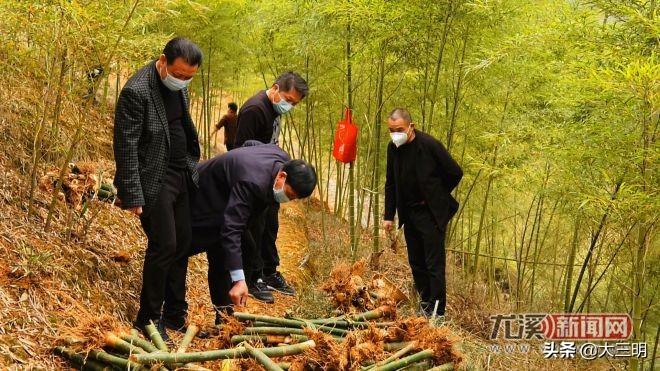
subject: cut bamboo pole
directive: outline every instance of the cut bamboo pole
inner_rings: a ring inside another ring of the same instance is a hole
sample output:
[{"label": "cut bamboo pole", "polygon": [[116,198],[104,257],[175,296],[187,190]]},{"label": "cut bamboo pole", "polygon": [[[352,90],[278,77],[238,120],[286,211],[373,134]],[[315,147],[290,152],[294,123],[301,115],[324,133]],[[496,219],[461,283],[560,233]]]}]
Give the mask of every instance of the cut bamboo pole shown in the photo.
[{"label": "cut bamboo pole", "polygon": [[121,351],[129,355],[134,354],[143,354],[147,352],[141,348],[127,342],[123,340],[116,335],[112,333],[107,333],[105,337],[104,341],[106,345]]},{"label": "cut bamboo pole", "polygon": [[317,326],[311,322],[307,322],[300,320],[281,318],[277,317],[254,315],[254,314],[239,312],[234,312],[234,316],[240,320],[257,322],[256,321],[276,324],[282,327],[301,328],[308,327],[335,335],[342,336],[346,335],[349,331],[338,328],[322,325]]},{"label": "cut bamboo pole", "polygon": [[403,348],[409,344],[411,342],[392,342],[390,343],[385,343],[384,346],[384,350],[389,352],[398,350]]},{"label": "cut bamboo pole", "polygon": [[267,316],[254,315],[249,313],[239,312],[234,312],[234,316],[240,320],[247,321],[257,321],[277,324],[281,326],[299,328],[301,328],[306,325],[303,321]]},{"label": "cut bamboo pole", "polygon": [[179,353],[185,353],[185,352],[192,341],[198,332],[199,331],[199,327],[193,324],[190,324],[187,328],[186,332],[183,338],[180,343],[178,348],[176,352]]},{"label": "cut bamboo pole", "polygon": [[372,369],[374,371],[393,371],[420,361],[431,358],[433,355],[433,351],[429,350],[424,350],[419,352],[384,365],[378,366]]},{"label": "cut bamboo pole", "polygon": [[[236,335],[232,336],[231,341],[232,344],[239,344],[247,341],[260,342],[267,344],[288,344],[292,343],[293,339],[291,336],[277,335],[253,334],[255,335]],[[305,341],[309,339],[305,335]]]},{"label": "cut bamboo pole", "polygon": [[[138,363],[145,364],[151,364],[160,362],[165,363],[184,363],[208,361],[222,359],[226,359],[243,358],[247,356],[247,350],[243,347],[236,348],[188,353],[161,353],[139,354],[133,354],[130,359]],[[298,344],[278,347],[263,348],[262,351],[270,357],[281,357],[291,355],[299,354],[311,348],[315,347],[315,343],[312,339]]]},{"label": "cut bamboo pole", "polygon": [[119,336],[120,338],[128,343],[138,347],[149,353],[160,350],[150,342],[139,337],[131,335],[124,333],[120,333]]},{"label": "cut bamboo pole", "polygon": [[169,350],[153,322],[154,321],[150,321],[149,324],[145,325],[145,329],[149,337],[155,346],[160,350],[164,352],[169,352]]},{"label": "cut bamboo pole", "polygon": [[[118,336],[123,340],[144,350],[149,353],[156,352],[160,352],[160,350],[150,342],[141,338],[123,333]],[[195,365],[185,364],[187,365],[176,364],[172,364],[173,367],[178,368],[184,367],[182,368],[189,370],[206,370],[203,368]],[[197,328],[191,338],[192,339],[195,335],[199,328]],[[182,338],[182,345],[185,340],[185,335],[183,340]],[[179,352],[182,353],[186,350]],[[186,335],[189,333],[187,331]]]},{"label": "cut bamboo pole", "polygon": [[61,346],[54,348],[54,353],[62,357],[79,366],[82,370],[103,371],[108,371],[112,370],[112,366],[96,361],[88,359],[81,354],[78,354],[71,350]]},{"label": "cut bamboo pole", "polygon": [[404,356],[413,350],[417,346],[417,342],[413,341],[407,345],[385,359],[365,368],[368,369],[372,369],[372,368],[387,364],[396,360]]},{"label": "cut bamboo pole", "polygon": [[451,362],[441,365],[437,366],[430,369],[427,371],[450,371],[454,370],[454,364]]},{"label": "cut bamboo pole", "polygon": [[248,354],[262,364],[267,371],[284,371],[278,364],[271,360],[268,356],[258,349],[254,348],[248,343],[244,343],[244,346]]},{"label": "cut bamboo pole", "polygon": [[373,310],[359,314],[354,315],[350,317],[350,320],[355,321],[367,321],[382,318],[388,313],[391,312],[391,307],[386,305],[377,308]]},{"label": "cut bamboo pole", "polygon": [[271,327],[270,327],[248,327],[244,329],[244,334],[248,335],[255,334],[260,334],[283,335],[289,335],[294,334],[301,335],[305,335],[305,333],[302,329],[296,328]]},{"label": "cut bamboo pole", "polygon": [[99,361],[107,363],[120,368],[124,370],[134,371],[141,370],[142,366],[127,359],[110,354],[104,351],[96,350],[92,350],[88,353],[88,357]]}]

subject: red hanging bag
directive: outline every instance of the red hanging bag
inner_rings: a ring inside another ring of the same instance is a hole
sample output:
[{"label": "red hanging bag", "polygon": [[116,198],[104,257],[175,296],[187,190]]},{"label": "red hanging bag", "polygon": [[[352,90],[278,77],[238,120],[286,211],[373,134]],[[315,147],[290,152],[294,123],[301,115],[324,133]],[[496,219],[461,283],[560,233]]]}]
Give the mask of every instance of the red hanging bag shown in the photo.
[{"label": "red hanging bag", "polygon": [[353,123],[351,110],[346,106],[343,119],[338,122],[335,132],[333,150],[333,157],[338,161],[344,163],[350,163],[356,160],[358,127]]}]

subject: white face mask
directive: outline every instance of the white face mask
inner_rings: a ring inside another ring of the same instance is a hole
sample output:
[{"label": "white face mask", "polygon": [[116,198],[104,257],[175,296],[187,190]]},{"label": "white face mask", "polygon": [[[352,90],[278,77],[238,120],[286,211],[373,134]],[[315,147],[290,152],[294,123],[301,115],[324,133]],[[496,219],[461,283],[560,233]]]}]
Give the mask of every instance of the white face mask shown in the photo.
[{"label": "white face mask", "polygon": [[285,188],[286,180],[282,183],[282,187],[279,189],[275,189],[276,185],[273,186],[273,190],[274,198],[276,202],[281,203],[289,202],[290,200],[286,194],[285,192]]},{"label": "white face mask", "polygon": [[166,76],[162,81],[165,86],[172,91],[177,91],[181,90],[185,88],[189,85],[192,80],[192,78],[187,80],[184,80],[178,79],[174,77],[167,71],[167,67],[165,67],[167,75]]},{"label": "white face mask", "polygon": [[273,187],[273,191],[274,197],[276,202],[281,203],[289,202],[290,200],[286,194],[284,185],[279,189],[275,189],[277,188]]},{"label": "white face mask", "polygon": [[409,129],[404,132],[391,132],[390,135],[393,143],[394,143],[396,147],[399,147],[404,144],[408,141],[408,131],[410,130],[410,126]]},{"label": "white face mask", "polygon": [[277,92],[280,97],[280,101],[276,103],[273,103],[274,109],[280,114],[284,114],[291,110],[294,106],[284,98],[279,92],[279,86]]}]

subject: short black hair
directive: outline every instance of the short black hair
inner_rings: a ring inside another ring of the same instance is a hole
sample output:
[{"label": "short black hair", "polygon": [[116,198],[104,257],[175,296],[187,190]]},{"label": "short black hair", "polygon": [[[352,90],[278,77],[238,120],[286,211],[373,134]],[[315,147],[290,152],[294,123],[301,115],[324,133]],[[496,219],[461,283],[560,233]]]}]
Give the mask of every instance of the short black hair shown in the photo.
[{"label": "short black hair", "polygon": [[303,160],[295,159],[296,160],[291,160],[285,163],[281,170],[287,174],[286,181],[284,181],[292,187],[298,198],[305,198],[310,196],[317,184],[317,175],[314,167]]},{"label": "short black hair", "polygon": [[286,92],[290,91],[292,88],[301,94],[301,98],[306,97],[309,91],[307,83],[299,74],[292,71],[288,71],[281,74],[276,80],[274,84],[278,85],[281,91]]},{"label": "short black hair", "polygon": [[163,50],[163,54],[165,55],[168,65],[171,65],[178,58],[182,58],[184,62],[191,66],[201,66],[203,56],[200,48],[190,40],[184,37],[175,37],[166,44]]},{"label": "short black hair", "polygon": [[236,103],[234,102],[232,102],[228,104],[228,108],[233,111],[237,111],[238,109],[238,107]]},{"label": "short black hair", "polygon": [[404,108],[394,108],[390,113],[388,117],[390,119],[394,120],[403,119],[406,123],[410,123],[412,122],[412,118],[408,110]]}]

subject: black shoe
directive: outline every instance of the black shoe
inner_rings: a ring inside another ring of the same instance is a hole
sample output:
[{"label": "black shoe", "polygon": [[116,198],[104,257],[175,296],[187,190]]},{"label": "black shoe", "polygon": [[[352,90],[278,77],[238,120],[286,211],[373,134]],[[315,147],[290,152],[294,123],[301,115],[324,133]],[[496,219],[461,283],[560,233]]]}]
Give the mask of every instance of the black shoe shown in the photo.
[{"label": "black shoe", "polygon": [[[187,332],[188,328],[186,324],[184,319],[174,320],[163,318],[162,321],[164,327],[171,330],[184,334]],[[204,339],[210,337],[209,332],[199,329],[196,335],[197,338]]]},{"label": "black shoe", "polygon": [[176,319],[163,316],[162,321],[164,327],[171,330],[183,333],[185,333],[187,327],[185,322],[185,318],[176,318]]},{"label": "black shoe", "polygon": [[275,273],[264,277],[264,281],[268,288],[279,292],[286,295],[293,296],[295,295],[295,291],[293,287],[290,286],[284,278],[281,273],[276,271]]},{"label": "black shoe", "polygon": [[258,279],[254,284],[248,284],[248,292],[250,296],[257,300],[268,303],[274,303],[274,297],[272,293],[262,279]]},{"label": "black shoe", "polygon": [[[170,339],[166,331],[165,324],[164,326],[163,321],[159,320],[152,320],[163,341],[169,343]],[[134,327],[142,332],[146,339],[150,339],[149,332],[146,328],[146,324],[139,323],[135,322],[137,323],[134,323]]]}]

